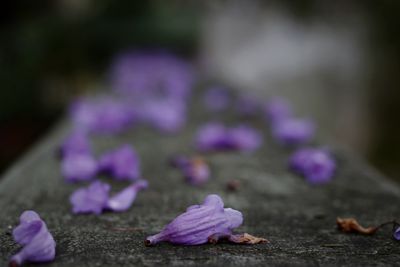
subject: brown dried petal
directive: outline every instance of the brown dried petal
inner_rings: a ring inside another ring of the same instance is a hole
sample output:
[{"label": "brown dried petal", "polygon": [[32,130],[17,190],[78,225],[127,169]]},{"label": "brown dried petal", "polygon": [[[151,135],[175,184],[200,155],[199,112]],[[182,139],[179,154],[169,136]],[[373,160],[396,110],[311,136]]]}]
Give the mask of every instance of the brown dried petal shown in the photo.
[{"label": "brown dried petal", "polygon": [[356,219],[352,218],[340,218],[338,217],[336,221],[338,227],[341,231],[349,233],[349,232],[353,232],[368,235],[374,234],[378,229],[378,227],[368,227],[366,228],[362,226],[358,223]]},{"label": "brown dried petal", "polygon": [[270,242],[266,239],[262,238],[253,236],[247,233],[243,233],[245,234],[231,235],[229,236],[228,240],[231,242],[241,244],[254,244],[265,243]]}]

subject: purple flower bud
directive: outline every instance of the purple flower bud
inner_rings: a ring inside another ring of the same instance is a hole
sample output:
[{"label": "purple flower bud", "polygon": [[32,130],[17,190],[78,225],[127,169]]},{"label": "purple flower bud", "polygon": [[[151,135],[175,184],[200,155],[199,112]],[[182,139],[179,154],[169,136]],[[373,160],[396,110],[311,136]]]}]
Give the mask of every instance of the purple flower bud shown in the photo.
[{"label": "purple flower bud", "polygon": [[394,239],[400,241],[400,226],[399,226],[394,230],[393,235]]},{"label": "purple flower bud", "polygon": [[267,103],[264,110],[266,117],[272,124],[276,123],[282,120],[290,118],[292,115],[292,110],[290,104],[284,99],[279,97],[275,97],[267,102]]},{"label": "purple flower bud", "polygon": [[139,158],[135,151],[130,145],[125,145],[113,151],[107,153],[102,156],[99,161],[99,170],[108,173],[112,176],[117,180],[134,180],[140,177],[140,163]]},{"label": "purple flower bud", "polygon": [[91,153],[91,149],[90,142],[87,135],[88,134],[83,131],[75,131],[66,138],[62,144],[60,148],[60,152],[62,157],[65,157],[66,155],[73,154],[89,154]]},{"label": "purple flower bud", "polygon": [[107,204],[109,197],[110,186],[107,184],[99,181],[95,181],[86,188],[81,188],[76,190],[70,197],[70,201],[73,207],[73,213],[77,214],[80,213],[88,213],[101,214],[104,208]]},{"label": "purple flower bud", "polygon": [[53,237],[48,230],[46,224],[35,211],[24,211],[20,217],[20,223],[13,231],[13,237],[16,242],[23,246],[22,250],[21,250],[11,258],[10,265],[19,266],[26,262],[46,262],[54,260],[55,256],[55,250],[56,244]]},{"label": "purple flower bud", "polygon": [[98,170],[98,165],[95,159],[89,154],[67,154],[62,160],[61,164],[61,168],[62,174],[66,180],[71,182],[91,180],[96,174]]},{"label": "purple flower bud", "polygon": [[197,245],[207,243],[209,238],[217,235],[228,236],[232,234],[232,230],[240,226],[243,221],[242,213],[236,210],[228,208],[224,208],[224,204],[221,198],[217,195],[209,195],[204,200],[203,204],[190,206],[185,213],[181,214],[170,223],[159,233],[155,235],[147,237],[146,241],[146,245],[153,245],[163,241],[167,241],[175,244],[188,245]]},{"label": "purple flower bud", "polygon": [[177,156],[171,162],[174,167],[179,168],[182,172],[187,182],[193,185],[200,185],[208,181],[210,177],[210,170],[207,163],[200,157],[189,158],[181,156]]},{"label": "purple flower bud", "polygon": [[258,148],[262,143],[262,137],[260,133],[254,129],[250,127],[245,125],[241,125],[231,128],[227,128],[223,125],[219,123],[209,123],[202,126],[198,131],[196,137],[196,146],[198,150],[203,151],[239,150],[240,151],[252,151]]},{"label": "purple flower bud", "polygon": [[297,145],[306,143],[310,141],[314,136],[315,131],[315,127],[313,123],[309,120],[303,119],[283,119],[273,124],[272,129],[272,133],[275,139],[281,143],[285,145]]},{"label": "purple flower bud", "polygon": [[135,201],[137,193],[142,190],[147,188],[149,183],[145,180],[138,180],[138,181],[124,189],[120,192],[115,195],[108,200],[105,208],[116,212],[120,212],[128,210],[134,201]]},{"label": "purple flower bud", "polygon": [[305,177],[307,181],[313,184],[319,184],[329,182],[334,174],[336,167],[335,161],[331,155],[327,152],[325,150],[309,148],[304,148],[296,151],[291,157],[289,162],[289,166],[297,173]]},{"label": "purple flower bud", "polygon": [[203,100],[206,108],[211,111],[217,112],[222,111],[228,108],[230,104],[231,100],[231,96],[228,90],[224,88],[218,87],[212,87],[205,92]]},{"label": "purple flower bud", "polygon": [[108,184],[98,181],[93,182],[89,187],[77,189],[71,196],[70,201],[73,207],[73,213],[77,214],[82,213],[88,213],[101,214],[105,210],[109,210],[117,212],[125,211],[130,208],[135,199],[138,192],[148,187],[148,184],[146,180],[139,180],[131,185],[127,187],[118,193],[111,197],[109,195],[110,187]]}]

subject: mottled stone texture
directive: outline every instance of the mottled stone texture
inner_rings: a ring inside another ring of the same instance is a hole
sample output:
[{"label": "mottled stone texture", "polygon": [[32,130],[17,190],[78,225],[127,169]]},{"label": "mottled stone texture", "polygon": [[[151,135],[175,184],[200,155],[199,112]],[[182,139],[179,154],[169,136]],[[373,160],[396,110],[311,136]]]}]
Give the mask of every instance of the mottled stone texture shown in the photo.
[{"label": "mottled stone texture", "polygon": [[[136,201],[129,211],[121,214],[107,213],[100,216],[88,215],[71,215],[68,197],[79,185],[65,183],[60,174],[59,162],[56,156],[56,148],[69,129],[68,123],[62,123],[46,138],[12,168],[0,181],[0,266],[6,266],[9,257],[20,248],[12,241],[11,227],[17,225],[19,215],[26,209],[35,209],[46,222],[57,243],[57,256],[55,261],[47,266],[159,266],[167,265],[184,266],[267,266],[286,266],[341,265],[356,266],[400,264],[400,243],[391,239],[390,226],[372,237],[339,233],[335,227],[335,217],[355,216],[362,224],[370,225],[400,217],[400,189],[349,153],[337,148],[335,152],[339,162],[337,174],[333,182],[323,186],[310,186],[303,179],[287,171],[287,159],[291,151],[283,148],[273,142],[270,136],[268,127],[260,120],[250,120],[249,123],[261,129],[265,134],[264,146],[252,155],[236,153],[224,153],[208,154],[204,157],[211,163],[212,179],[202,187],[194,187],[185,183],[179,172],[165,164],[172,153],[193,153],[192,138],[199,123],[208,121],[212,115],[193,111],[190,122],[182,133],[175,135],[161,135],[150,130],[141,128],[113,137],[100,136],[93,139],[97,155],[126,142],[134,146],[142,158],[143,177],[149,180],[149,190],[139,193]],[[252,246],[227,244],[207,245],[189,247],[161,244],[154,247],[144,247],[143,242],[147,235],[154,234],[177,215],[183,212],[187,206],[199,203],[210,193],[219,193],[227,206],[242,211],[245,219],[238,232],[246,232],[269,239],[271,243]],[[232,179],[240,180],[241,186],[238,191],[228,192],[225,185]],[[227,122],[237,121],[232,113],[217,117]],[[107,181],[111,182],[115,192],[127,184],[119,183],[103,177]]]}]

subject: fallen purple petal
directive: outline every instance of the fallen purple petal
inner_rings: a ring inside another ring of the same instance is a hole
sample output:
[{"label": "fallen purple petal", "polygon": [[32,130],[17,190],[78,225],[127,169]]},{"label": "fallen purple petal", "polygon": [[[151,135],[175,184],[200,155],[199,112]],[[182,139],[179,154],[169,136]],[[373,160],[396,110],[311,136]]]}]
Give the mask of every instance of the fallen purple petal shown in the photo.
[{"label": "fallen purple petal", "polygon": [[116,212],[120,212],[128,210],[134,201],[135,201],[137,193],[142,190],[146,189],[148,186],[148,182],[145,180],[138,180],[138,181],[124,189],[123,190],[112,197],[107,201],[105,208]]},{"label": "fallen purple petal", "polygon": [[177,156],[172,161],[172,165],[177,168],[180,169],[187,182],[193,185],[199,185],[203,184],[209,180],[210,176],[210,170],[208,164],[200,157],[196,157],[190,158],[181,156]]},{"label": "fallen purple petal", "polygon": [[109,197],[110,186],[107,184],[99,181],[95,181],[86,188],[81,188],[76,190],[70,197],[70,201],[73,207],[73,213],[77,214],[82,213],[88,213],[101,214],[104,208],[107,204]]},{"label": "fallen purple petal", "polygon": [[91,152],[91,147],[89,139],[87,133],[83,131],[76,131],[67,136],[66,138],[62,144],[60,148],[60,153],[62,157],[64,157],[71,154],[90,154]]},{"label": "fallen purple petal", "polygon": [[98,166],[97,162],[92,155],[88,154],[68,154],[62,159],[61,166],[61,170],[62,174],[66,180],[70,182],[85,181],[91,180],[96,174],[98,170]]},{"label": "fallen purple petal", "polygon": [[289,165],[292,170],[301,175],[305,177],[307,181],[313,184],[317,184],[329,182],[332,178],[334,174],[336,168],[336,164],[334,159],[329,153],[324,150],[311,148],[303,148],[296,151],[291,157],[289,161]]},{"label": "fallen purple petal", "polygon": [[292,115],[292,110],[290,105],[285,99],[278,97],[276,97],[270,100],[269,100],[265,106],[264,110],[267,120],[273,124],[278,122],[282,120],[290,118]]},{"label": "fallen purple petal", "polygon": [[125,145],[115,150],[110,152],[109,152],[100,157],[99,162],[99,169],[101,172],[105,172],[109,174],[117,180],[134,180],[140,177],[140,161],[138,156],[134,149],[129,145]]},{"label": "fallen purple petal", "polygon": [[209,123],[203,126],[198,130],[195,141],[197,149],[201,151],[216,151],[233,150],[246,151],[250,152],[260,147],[262,143],[262,137],[260,133],[256,130],[250,127],[245,125],[241,125],[231,128],[227,128],[223,125],[219,123]]},{"label": "fallen purple petal", "polygon": [[190,206],[185,213],[181,214],[170,223],[159,233],[155,235],[147,237],[146,241],[146,245],[153,245],[163,241],[167,241],[175,244],[186,245],[196,245],[208,243],[208,238],[216,234],[225,235],[231,235],[233,230],[241,225],[243,221],[243,217],[240,211],[228,208],[224,208],[224,204],[221,198],[216,195],[209,195],[204,200],[203,204]]},{"label": "fallen purple petal", "polygon": [[19,266],[26,262],[48,262],[54,260],[55,256],[55,250],[56,244],[53,237],[48,230],[46,224],[35,211],[24,211],[20,217],[20,223],[13,231],[14,240],[24,247],[10,259],[10,266],[14,265]]},{"label": "fallen purple petal", "polygon": [[315,131],[315,127],[313,123],[309,120],[305,119],[293,119],[284,119],[279,121],[272,125],[272,133],[275,139],[282,144],[287,145],[297,145],[306,143],[310,141],[314,136]]},{"label": "fallen purple petal", "polygon": [[229,91],[227,89],[220,87],[211,87],[211,88],[207,90],[204,94],[204,96],[203,101],[206,108],[211,111],[217,112],[222,111],[228,108],[230,104],[231,100],[231,96]]}]

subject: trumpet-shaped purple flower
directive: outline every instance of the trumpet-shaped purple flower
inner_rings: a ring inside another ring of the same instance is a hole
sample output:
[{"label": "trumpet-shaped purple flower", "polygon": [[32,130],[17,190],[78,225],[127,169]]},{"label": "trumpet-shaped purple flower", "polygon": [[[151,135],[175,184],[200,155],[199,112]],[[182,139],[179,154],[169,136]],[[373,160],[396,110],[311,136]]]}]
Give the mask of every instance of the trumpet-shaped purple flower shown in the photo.
[{"label": "trumpet-shaped purple flower", "polygon": [[200,128],[197,133],[196,138],[196,146],[198,150],[203,151],[233,150],[246,151],[252,151],[258,148],[262,143],[262,137],[260,133],[254,129],[250,127],[245,125],[241,125],[231,128],[227,128],[223,125],[219,123],[208,123]]},{"label": "trumpet-shaped purple flower", "polygon": [[270,100],[269,100],[265,106],[264,111],[267,119],[273,124],[278,122],[282,120],[290,118],[292,115],[292,110],[290,105],[285,99],[278,97],[276,97]]},{"label": "trumpet-shaped purple flower", "polygon": [[91,180],[96,174],[98,170],[98,165],[97,161],[93,157],[93,156],[89,154],[67,154],[62,160],[61,164],[61,168],[62,174],[66,180],[71,182]]},{"label": "trumpet-shaped purple flower", "polygon": [[177,168],[180,169],[187,182],[193,185],[199,185],[203,184],[209,180],[210,176],[210,170],[207,163],[200,157],[189,158],[187,157],[179,156],[172,159],[172,165]]},{"label": "trumpet-shaped purple flower", "polygon": [[197,245],[207,243],[210,237],[221,236],[228,236],[232,234],[232,230],[240,226],[243,221],[242,213],[236,210],[229,208],[224,208],[224,204],[221,198],[216,195],[209,195],[204,200],[203,204],[190,206],[185,213],[181,214],[170,223],[159,233],[155,235],[147,237],[146,241],[146,245],[153,245],[163,241],[167,241],[175,244],[188,245]]},{"label": "trumpet-shaped purple flower", "polygon": [[297,173],[305,177],[307,181],[313,184],[317,184],[329,182],[334,174],[336,167],[335,161],[331,155],[327,152],[325,150],[309,148],[304,148],[296,151],[291,157],[289,162],[289,166]]},{"label": "trumpet-shaped purple flower", "polygon": [[315,131],[315,127],[313,123],[309,120],[305,119],[294,119],[290,118],[288,119],[283,119],[275,123],[272,127],[272,133],[275,139],[281,143],[287,145],[297,145],[309,142],[314,136]]},{"label": "trumpet-shaped purple flower", "polygon": [[230,104],[231,100],[231,96],[228,90],[224,88],[220,87],[212,87],[205,92],[203,100],[204,103],[206,108],[211,111],[217,112],[222,111],[228,108]]},{"label": "trumpet-shaped purple flower", "polygon": [[53,237],[48,230],[46,224],[35,211],[24,211],[20,217],[20,223],[13,231],[13,237],[16,242],[23,246],[22,250],[21,250],[10,259],[10,266],[19,266],[26,262],[46,262],[54,260],[55,256],[55,250],[56,244]]},{"label": "trumpet-shaped purple flower", "polygon": [[62,157],[64,157],[71,154],[90,154],[91,152],[91,146],[86,132],[82,131],[75,131],[66,138],[62,144],[60,148],[60,153]]},{"label": "trumpet-shaped purple flower", "polygon": [[105,154],[99,159],[99,170],[107,173],[114,177],[117,180],[134,180],[140,177],[140,163],[139,158],[135,151],[130,145],[125,145],[115,150]]},{"label": "trumpet-shaped purple flower", "polygon": [[143,180],[138,180],[138,181],[124,189],[118,193],[111,197],[109,195],[110,187],[108,184],[98,181],[94,182],[86,188],[82,188],[78,189],[71,195],[70,200],[73,207],[73,213],[79,214],[80,213],[88,213],[101,214],[105,210],[109,210],[117,212],[125,211],[131,206],[135,199],[138,192],[148,187],[147,181]]}]

